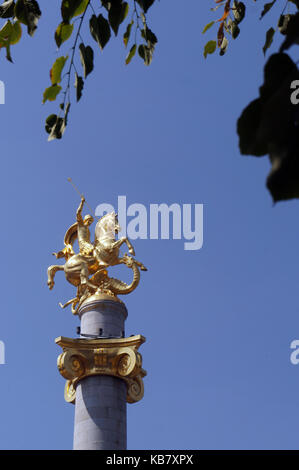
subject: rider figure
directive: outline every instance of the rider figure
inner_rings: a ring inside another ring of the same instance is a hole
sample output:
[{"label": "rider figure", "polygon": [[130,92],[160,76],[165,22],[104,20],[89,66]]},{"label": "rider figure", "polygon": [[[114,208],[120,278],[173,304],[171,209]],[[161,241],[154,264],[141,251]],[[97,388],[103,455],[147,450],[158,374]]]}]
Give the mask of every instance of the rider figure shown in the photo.
[{"label": "rider figure", "polygon": [[86,215],[83,220],[82,211],[85,199],[82,195],[81,202],[79,206],[76,214],[78,239],[80,254],[84,256],[92,256],[94,247],[90,240],[90,232],[89,227],[93,222],[94,218],[90,215]]},{"label": "rider figure", "polygon": [[82,195],[81,197],[81,201],[76,213],[77,227],[77,231],[78,241],[80,253],[83,257],[82,261],[81,268],[80,278],[82,286],[91,285],[88,279],[89,278],[88,265],[84,258],[87,257],[92,256],[93,254],[94,247],[90,240],[90,232],[89,227],[92,223],[94,219],[91,215],[86,215],[83,220],[82,211],[85,199]]}]

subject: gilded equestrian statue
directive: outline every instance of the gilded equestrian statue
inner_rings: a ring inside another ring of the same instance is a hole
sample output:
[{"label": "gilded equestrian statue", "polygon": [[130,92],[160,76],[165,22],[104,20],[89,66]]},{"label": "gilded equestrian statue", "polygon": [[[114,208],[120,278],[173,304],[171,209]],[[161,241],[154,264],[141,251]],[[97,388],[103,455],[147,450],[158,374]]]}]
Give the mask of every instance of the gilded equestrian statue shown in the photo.
[{"label": "gilded equestrian statue", "polygon": [[[90,296],[96,293],[105,293],[115,297],[120,294],[127,294],[133,291],[139,283],[140,277],[140,270],[145,271],[147,270],[143,264],[134,258],[135,254],[133,246],[126,236],[116,240],[116,236],[120,230],[117,215],[113,212],[107,214],[100,218],[96,225],[94,243],[91,242],[90,231],[90,226],[94,220],[91,215],[86,215],[83,219],[82,214],[85,198],[81,195],[81,201],[76,214],[76,222],[70,226],[65,235],[64,240],[64,247],[61,251],[52,254],[58,259],[65,258],[65,265],[53,265],[48,267],[48,285],[51,290],[54,286],[54,278],[57,271],[64,271],[67,281],[78,288],[76,297],[70,300],[63,305],[59,304],[63,308],[71,304],[73,314],[77,314],[80,307],[85,300]],[[119,265],[123,264],[133,270],[133,279],[131,284],[109,277],[107,269],[111,266]],[[130,256],[126,254],[120,257],[120,248],[123,244],[127,245]],[[80,252],[77,254],[75,253],[73,245],[77,238]]]}]

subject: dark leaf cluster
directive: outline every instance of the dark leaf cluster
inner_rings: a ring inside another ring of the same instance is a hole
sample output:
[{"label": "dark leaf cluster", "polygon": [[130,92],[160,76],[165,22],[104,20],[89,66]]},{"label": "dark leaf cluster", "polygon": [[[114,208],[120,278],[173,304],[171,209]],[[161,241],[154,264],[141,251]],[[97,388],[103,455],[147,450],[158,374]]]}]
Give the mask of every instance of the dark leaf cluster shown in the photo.
[{"label": "dark leaf cluster", "polygon": [[246,155],[253,155],[259,157],[268,154],[272,167],[267,179],[267,186],[272,196],[274,202],[294,198],[299,198],[299,107],[291,101],[291,84],[299,84],[299,72],[297,66],[287,54],[283,53],[272,54],[264,67],[264,82],[260,89],[259,97],[253,101],[244,109],[237,123],[237,129],[241,154]]}]

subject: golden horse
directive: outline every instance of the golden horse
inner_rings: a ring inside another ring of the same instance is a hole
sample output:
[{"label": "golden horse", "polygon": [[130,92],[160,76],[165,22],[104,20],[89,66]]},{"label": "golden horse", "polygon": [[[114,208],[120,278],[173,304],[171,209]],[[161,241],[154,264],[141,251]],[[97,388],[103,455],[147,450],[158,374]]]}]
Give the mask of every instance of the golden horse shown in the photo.
[{"label": "golden horse", "polygon": [[[141,271],[147,271],[146,267],[140,262],[133,258],[135,254],[133,246],[127,237],[123,237],[118,240],[115,239],[115,235],[120,231],[117,216],[114,212],[105,215],[97,223],[95,231],[95,241],[93,245],[93,253],[89,256],[74,253],[72,245],[76,236],[76,224],[70,227],[65,236],[64,242],[65,246],[64,250],[58,253],[54,253],[57,258],[65,257],[66,261],[64,265],[53,265],[48,267],[48,285],[51,290],[54,286],[54,278],[57,271],[64,271],[67,281],[77,287],[77,296],[60,306],[64,308],[72,303],[72,313],[77,313],[80,306],[89,296],[96,292],[106,292],[112,295],[127,294],[133,291],[139,283],[140,277],[139,267]],[[131,284],[109,277],[107,271],[107,267],[124,264],[133,270],[133,279]],[[120,248],[123,244],[127,245],[129,252],[132,256],[125,254],[121,257],[119,255]]]}]

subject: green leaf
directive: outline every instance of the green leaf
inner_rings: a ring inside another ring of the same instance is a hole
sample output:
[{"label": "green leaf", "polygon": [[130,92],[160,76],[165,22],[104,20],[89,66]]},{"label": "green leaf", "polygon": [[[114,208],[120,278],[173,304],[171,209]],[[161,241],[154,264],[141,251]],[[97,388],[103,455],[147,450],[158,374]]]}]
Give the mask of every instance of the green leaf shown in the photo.
[{"label": "green leaf", "polygon": [[94,39],[98,44],[101,50],[103,50],[103,49],[108,42],[111,36],[111,33],[109,24],[107,20],[100,14],[97,18],[94,14],[90,19],[90,30],[91,34]]},{"label": "green leaf", "polygon": [[1,5],[0,6],[0,17],[3,18],[9,18],[14,16],[14,10],[15,4],[14,0],[7,0]]},{"label": "green leaf", "polygon": [[144,44],[141,44],[138,48],[138,52],[140,57],[143,59],[145,65],[148,66],[151,64],[152,58],[152,48],[151,48]]},{"label": "green leaf", "polygon": [[266,38],[265,43],[263,47],[263,50],[264,56],[267,50],[271,45],[273,41],[273,37],[275,32],[274,28],[271,27],[267,32],[266,34]]},{"label": "green leaf", "polygon": [[51,114],[46,120],[45,128],[48,133],[50,134],[47,141],[51,141],[55,139],[61,139],[63,134],[62,129],[64,122],[63,118],[57,116],[57,115]]},{"label": "green leaf", "polygon": [[151,7],[155,0],[137,0],[137,2],[141,7],[143,9],[144,13],[147,13],[148,9]]},{"label": "green leaf", "polygon": [[10,20],[8,20],[3,26],[0,31],[0,47],[5,47],[6,45],[6,44],[10,43],[10,37],[12,33],[12,24]]},{"label": "green leaf", "polygon": [[129,6],[127,2],[116,2],[112,3],[111,1],[108,16],[109,22],[111,27],[114,32],[115,36],[117,36],[119,27],[120,25],[125,19],[127,15],[129,10]]},{"label": "green leaf", "polygon": [[54,101],[61,90],[62,89],[61,86],[57,85],[52,85],[45,90],[43,96],[43,105],[47,100],[51,101]]},{"label": "green leaf", "polygon": [[10,20],[7,20],[3,26],[0,31],[0,40],[3,40],[8,41],[12,32],[12,24]]},{"label": "green leaf", "polygon": [[[65,110],[64,117],[60,128],[61,138],[64,133],[67,125],[68,116],[70,108],[70,102],[68,102],[65,107],[65,108],[64,112]],[[48,141],[52,140],[56,137],[51,138],[51,134],[48,139]]]},{"label": "green leaf", "polygon": [[158,41],[158,40],[155,34],[148,28],[146,24],[145,23],[145,28],[141,30],[141,34],[144,39],[148,42],[148,46],[155,46],[155,45]]},{"label": "green leaf", "polygon": [[64,22],[68,23],[73,17],[80,15],[84,12],[87,7],[88,3],[88,0],[62,0],[61,7],[61,13],[63,21]]},{"label": "green leaf", "polygon": [[127,64],[125,65],[128,65],[134,56],[136,52],[137,46],[135,43],[131,48],[128,55],[127,55],[125,63]]},{"label": "green leaf", "polygon": [[70,103],[68,102],[65,107],[65,110],[63,104],[61,105],[61,109],[64,109],[64,116],[63,118],[56,115],[57,114],[52,114],[47,117],[45,124],[45,129],[48,134],[49,134],[48,141],[51,141],[55,139],[61,139],[65,131],[67,124],[68,115],[70,108]]},{"label": "green leaf", "polygon": [[10,45],[9,43],[5,46],[6,48],[6,59],[11,62],[13,62],[10,51]]},{"label": "green leaf", "polygon": [[224,35],[220,48],[220,54],[222,57],[225,53],[227,49],[228,45],[228,41],[226,37]]},{"label": "green leaf", "polygon": [[286,35],[288,30],[288,26],[292,16],[294,15],[286,14],[288,15],[280,15],[278,23],[278,25],[277,25],[279,30],[282,35]]},{"label": "green leaf", "polygon": [[75,2],[80,4],[75,8],[75,10],[73,14],[72,17],[78,16],[84,13],[84,12],[87,7],[89,0],[82,0],[78,2]]},{"label": "green leaf", "polygon": [[62,22],[62,23],[59,24],[55,32],[55,40],[58,47],[58,49],[61,45],[63,43],[68,39],[69,39],[72,34],[74,27],[74,25],[72,24]]},{"label": "green leaf", "polygon": [[52,67],[50,71],[50,75],[51,81],[53,85],[57,84],[61,82],[61,74],[65,64],[68,58],[68,56],[64,57],[65,56],[60,56],[62,57],[57,58]]},{"label": "green leaf", "polygon": [[1,29],[0,32],[0,48],[5,48],[6,50],[6,59],[11,62],[13,62],[12,59],[10,50],[10,46],[15,44],[18,43],[21,37],[22,33],[21,24],[20,26],[19,20],[12,24],[10,20],[8,20]]},{"label": "green leaf", "polygon": [[75,85],[74,85],[76,89],[76,96],[77,102],[79,101],[82,95],[82,91],[84,87],[84,82],[82,77],[78,76],[76,72],[75,73]]},{"label": "green leaf", "polygon": [[[109,0],[100,0],[102,4],[107,11],[109,11],[109,9],[111,5],[111,1]],[[116,1],[120,2],[123,0],[118,0]]]},{"label": "green leaf", "polygon": [[289,148],[285,148],[280,152],[272,153],[274,154],[269,153],[269,157],[272,167],[270,172],[267,178],[266,185],[272,197],[273,203],[280,201],[291,200],[289,199],[299,198],[299,163],[298,146],[299,142],[297,136],[293,136],[293,147]]},{"label": "green leaf", "polygon": [[216,41],[212,40],[207,42],[204,48],[204,57],[207,58],[207,55],[210,54],[214,53],[216,49]]},{"label": "green leaf", "polygon": [[22,30],[21,25],[19,21],[16,21],[16,22],[12,24],[12,29],[10,37],[10,44],[13,45],[17,44],[20,40],[22,35]]},{"label": "green leaf", "polygon": [[262,19],[267,12],[271,9],[274,4],[275,4],[276,0],[272,0],[274,1],[265,4],[263,10],[261,14],[260,19]]},{"label": "green leaf", "polygon": [[37,28],[37,24],[40,17],[41,13],[38,2],[35,0],[17,0],[14,11],[15,16],[19,21],[27,26],[28,35],[32,36]]},{"label": "green leaf", "polygon": [[149,66],[152,60],[152,59],[155,46],[158,41],[158,40],[155,34],[147,27],[145,15],[142,12],[141,16],[144,27],[145,28],[141,30],[141,36],[146,40],[147,44],[143,44],[139,46],[138,51],[139,55],[143,58],[145,65]]},{"label": "green leaf", "polygon": [[59,117],[55,114],[51,114],[46,118],[45,125],[45,129],[47,133],[50,133],[53,127],[56,123],[57,121],[57,117]]},{"label": "green leaf", "polygon": [[203,35],[207,30],[208,30],[214,25],[215,21],[211,21],[213,22],[208,23],[204,28],[202,32]]},{"label": "green leaf", "polygon": [[237,133],[239,137],[239,143],[240,153],[243,155],[249,155],[262,156],[267,154],[267,143],[262,140],[258,138],[258,132],[260,124],[262,111],[262,103],[260,97],[251,102],[243,111],[237,122]]},{"label": "green leaf", "polygon": [[6,51],[6,59],[11,62],[13,62],[12,59],[10,51],[10,41],[12,33],[13,27],[12,29],[12,24],[9,19],[4,25],[0,31],[0,48],[5,47]]},{"label": "green leaf", "polygon": [[283,34],[286,36],[280,48],[281,52],[288,49],[293,45],[295,44],[299,44],[299,29],[298,31],[299,23],[299,12],[298,12],[294,15],[290,15],[290,16],[286,22],[285,27]]},{"label": "green leaf", "polygon": [[274,202],[294,198],[299,198],[299,156],[298,152],[299,142],[297,115],[290,97],[290,84],[299,79],[299,72],[296,63],[285,53],[276,53],[271,55],[264,68],[264,82],[259,91],[260,97],[250,103],[239,118],[237,129],[239,136],[240,150],[242,154],[260,156],[268,154],[272,167],[267,179],[267,186],[272,196]]},{"label": "green leaf", "polygon": [[246,11],[246,7],[244,3],[236,0],[234,0],[232,10],[234,17],[236,22],[239,23],[244,19]]},{"label": "green leaf", "polygon": [[83,68],[84,74],[84,78],[85,78],[92,72],[93,68],[93,59],[94,55],[93,50],[89,45],[85,47],[83,43],[81,43],[79,47],[80,54],[80,58]]},{"label": "green leaf", "polygon": [[123,40],[125,47],[127,47],[129,40],[130,39],[131,29],[134,23],[134,20],[133,20],[129,23],[128,24],[126,30],[123,36]]},{"label": "green leaf", "polygon": [[240,30],[239,26],[238,25],[234,20],[231,24],[231,34],[233,39],[235,39],[239,36]]}]

